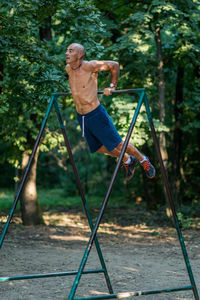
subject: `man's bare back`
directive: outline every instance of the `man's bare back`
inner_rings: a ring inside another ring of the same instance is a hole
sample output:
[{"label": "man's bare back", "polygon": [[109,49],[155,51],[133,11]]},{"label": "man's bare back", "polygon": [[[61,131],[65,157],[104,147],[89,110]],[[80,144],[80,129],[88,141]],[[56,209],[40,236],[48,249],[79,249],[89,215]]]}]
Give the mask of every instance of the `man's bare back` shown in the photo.
[{"label": "man's bare back", "polygon": [[68,74],[69,78],[69,82],[77,112],[81,114],[85,114],[95,109],[100,104],[97,95],[97,79],[99,71],[111,71],[111,82],[113,83],[113,87],[104,89],[104,95],[110,95],[112,90],[116,87],[119,75],[119,66],[117,62],[111,61],[95,61],[97,60],[89,61],[83,61],[84,52],[84,48],[81,48],[81,45],[77,44],[71,44],[68,48],[66,54],[66,58],[67,64],[65,69]]}]

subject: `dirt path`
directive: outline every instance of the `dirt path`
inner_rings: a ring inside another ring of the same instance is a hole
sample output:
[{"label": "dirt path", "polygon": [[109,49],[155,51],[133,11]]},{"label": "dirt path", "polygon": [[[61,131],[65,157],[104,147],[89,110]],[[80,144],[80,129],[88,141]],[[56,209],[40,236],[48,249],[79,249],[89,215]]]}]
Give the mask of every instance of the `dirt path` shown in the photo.
[{"label": "dirt path", "polygon": [[[176,231],[171,228],[151,227],[144,225],[116,224],[104,222],[99,229],[98,237],[114,291],[116,293],[129,291],[148,290],[186,286],[190,285],[179,243],[176,236]],[[0,271],[0,277],[38,273],[47,273],[73,271],[77,271],[81,261],[90,233],[85,219],[81,213],[61,213],[45,214],[45,221],[48,226],[28,227],[23,227],[18,218],[14,219],[15,223],[11,225],[1,250]],[[74,276],[58,277],[17,281],[0,282],[0,300],[62,300],[67,299],[74,280]],[[200,236],[198,230],[183,231],[188,253],[198,289],[200,293]],[[103,275],[99,274],[82,275],[76,297],[93,296],[108,292]],[[173,293],[141,296],[137,299],[158,300],[185,300],[194,299],[191,290]],[[94,246],[87,262],[86,269],[100,269],[100,263]]]}]

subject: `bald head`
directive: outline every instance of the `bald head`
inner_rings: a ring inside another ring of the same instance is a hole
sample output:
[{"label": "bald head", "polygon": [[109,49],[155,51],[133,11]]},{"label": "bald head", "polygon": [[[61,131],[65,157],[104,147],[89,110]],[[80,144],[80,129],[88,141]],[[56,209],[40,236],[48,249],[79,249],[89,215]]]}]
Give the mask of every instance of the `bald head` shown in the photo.
[{"label": "bald head", "polygon": [[71,43],[73,44],[69,45],[65,54],[66,56],[66,63],[70,65],[72,69],[75,69],[76,67],[76,65],[81,65],[85,53],[84,52],[84,48],[81,44],[75,43]]},{"label": "bald head", "polygon": [[84,46],[78,43],[73,43],[68,47],[71,47],[78,50],[79,54],[83,55],[81,56],[83,57],[85,53],[85,51]]}]

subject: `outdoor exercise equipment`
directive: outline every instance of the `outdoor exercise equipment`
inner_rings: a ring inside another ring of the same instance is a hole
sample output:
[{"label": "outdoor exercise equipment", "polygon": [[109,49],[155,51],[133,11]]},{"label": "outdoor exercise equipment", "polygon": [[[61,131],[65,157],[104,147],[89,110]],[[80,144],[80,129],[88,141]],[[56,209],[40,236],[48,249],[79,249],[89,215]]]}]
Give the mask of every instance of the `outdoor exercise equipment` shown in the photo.
[{"label": "outdoor exercise equipment", "polygon": [[[31,165],[46,125],[52,107],[54,104],[61,130],[63,135],[66,147],[71,161],[78,189],[82,200],[85,213],[91,230],[91,234],[84,253],[78,270],[76,271],[53,273],[23,275],[19,276],[1,277],[0,282],[38,278],[75,275],[75,279],[68,297],[69,300],[75,299],[80,300],[86,299],[88,300],[103,299],[126,298],[136,296],[155,294],[175,292],[187,290],[192,290],[195,300],[199,300],[199,296],[186,248],[182,234],[174,203],[170,189],[157,138],[151,114],[145,89],[138,89],[116,90],[112,94],[134,94],[140,97],[139,98],[136,109],[127,134],[120,156],[118,160],[105,196],[98,216],[94,225],[93,225],[87,202],[85,198],[84,194],[73,156],[67,134],[59,107],[58,102],[58,98],[61,96],[68,96],[72,93],[53,93],[37,138],[29,161],[24,175],[16,195],[10,212],[0,237],[0,248],[1,248],[7,232],[10,223],[30,170]],[[135,291],[119,293],[114,293],[106,266],[100,246],[96,235],[109,199],[118,171],[124,154],[129,141],[139,113],[142,104],[145,105],[147,115],[160,166],[161,172],[172,213],[175,226],[179,240],[187,271],[190,281],[190,285],[186,286],[153,290]],[[74,298],[82,275],[92,273],[102,273],[104,274],[109,294],[104,294],[96,296]],[[84,269],[93,244],[95,244],[101,265],[101,269],[91,270],[86,270]],[[103,92],[99,90],[98,94],[103,94]]]}]

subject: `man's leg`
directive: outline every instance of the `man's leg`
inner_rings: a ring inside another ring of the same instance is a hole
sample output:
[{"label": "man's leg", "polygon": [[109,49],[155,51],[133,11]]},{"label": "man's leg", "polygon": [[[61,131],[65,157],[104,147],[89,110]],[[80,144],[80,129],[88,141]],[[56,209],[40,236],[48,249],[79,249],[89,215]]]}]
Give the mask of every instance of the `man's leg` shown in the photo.
[{"label": "man's leg", "polygon": [[[125,153],[122,159],[124,167],[125,167],[127,174],[126,179],[129,180],[133,177],[135,169],[136,164],[138,163],[138,159],[135,157],[131,155],[130,156],[126,153]],[[121,142],[118,146],[111,151],[108,151],[106,147],[104,146],[97,150],[98,153],[105,153],[114,157],[119,157],[121,153],[122,145],[123,147],[123,142]],[[132,147],[136,148],[133,146],[132,146]]]},{"label": "man's leg", "polygon": [[[119,145],[111,151],[108,151],[105,146],[103,146],[97,150],[98,153],[102,153],[110,155],[114,157],[119,157],[121,152],[121,148],[118,148]],[[123,159],[122,158],[123,162],[124,162],[128,160],[129,156],[127,153],[125,153]]]},{"label": "man's leg", "polygon": [[[138,149],[131,144],[128,144],[127,148],[122,160],[124,161],[122,162],[127,162],[128,158],[129,160],[129,155],[133,155],[134,156],[140,161],[141,161],[145,158],[144,157],[138,150]],[[122,142],[118,144],[116,148],[109,152],[106,148],[107,147],[103,146],[96,151],[100,153],[105,153],[110,155],[114,157],[118,157],[120,156],[123,145],[123,142]]]},{"label": "man's leg", "polygon": [[[129,143],[127,146],[126,151],[126,156],[127,154],[130,155],[134,156],[140,161],[141,161],[145,158],[144,157],[139,151],[136,147]],[[122,148],[124,143],[122,142],[115,148],[121,153]],[[122,161],[125,162],[126,162],[127,159],[126,159],[124,160]]]}]

